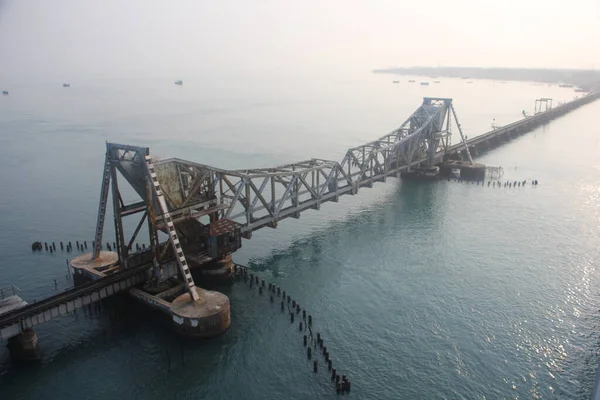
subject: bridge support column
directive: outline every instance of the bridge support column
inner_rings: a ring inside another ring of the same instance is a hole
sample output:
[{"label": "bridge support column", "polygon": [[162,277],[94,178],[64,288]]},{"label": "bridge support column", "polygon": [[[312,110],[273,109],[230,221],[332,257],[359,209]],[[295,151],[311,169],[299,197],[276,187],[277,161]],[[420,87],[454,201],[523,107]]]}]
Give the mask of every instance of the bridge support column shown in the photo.
[{"label": "bridge support column", "polygon": [[452,175],[452,168],[444,164],[440,164],[439,169],[440,176],[446,178]]},{"label": "bridge support column", "polygon": [[176,298],[171,304],[172,320],[176,331],[186,336],[197,338],[206,338],[216,336],[226,331],[229,327],[231,322],[230,317],[230,304],[227,296],[219,292],[202,290],[201,299],[195,302],[191,300],[190,295],[186,293]]},{"label": "bridge support column", "polygon": [[30,329],[26,329],[20,334],[9,339],[7,346],[12,357],[16,359],[27,361],[33,361],[41,359],[41,351],[36,333]]},{"label": "bridge support column", "polygon": [[233,263],[231,255],[227,255],[222,259],[209,262],[196,267],[192,266],[191,270],[193,278],[206,283],[222,283],[231,281],[233,270]]}]

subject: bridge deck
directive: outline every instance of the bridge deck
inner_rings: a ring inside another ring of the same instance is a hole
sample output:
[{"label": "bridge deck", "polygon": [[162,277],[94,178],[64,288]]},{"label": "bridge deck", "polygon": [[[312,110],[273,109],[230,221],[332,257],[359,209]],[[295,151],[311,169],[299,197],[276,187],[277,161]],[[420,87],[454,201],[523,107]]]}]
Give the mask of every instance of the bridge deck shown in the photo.
[{"label": "bridge deck", "polygon": [[[220,204],[224,204],[223,217],[231,219],[243,226],[241,230],[249,236],[252,231],[267,226],[276,227],[278,221],[290,217],[298,218],[301,211],[309,209],[319,209],[321,203],[338,200],[341,195],[356,194],[361,187],[372,187],[374,182],[385,181],[387,176],[398,176],[400,172],[427,162],[439,163],[448,155],[458,153],[467,146],[475,146],[515,130],[522,132],[600,97],[600,93],[593,93],[576,100],[475,137],[467,141],[433,153],[433,160],[418,152],[419,146],[425,139],[425,133],[434,128],[441,128],[437,124],[444,113],[431,105],[431,99],[426,98],[423,105],[398,129],[376,141],[349,150],[342,162],[314,159],[274,168],[239,171],[227,171],[183,160],[173,159],[169,161],[182,166],[195,178],[204,179],[210,178]],[[0,339],[11,338],[26,329],[63,315],[146,281],[147,271],[153,264],[145,263],[77,287],[35,303],[9,311],[0,316]],[[448,99],[437,99],[441,102],[436,107],[449,106]],[[129,167],[135,172],[135,160],[131,159]],[[410,124],[417,124],[418,128],[410,130]],[[136,152],[141,148],[128,146]],[[169,275],[177,274],[175,268]],[[437,133],[449,132],[438,129]]]},{"label": "bridge deck", "polygon": [[[536,125],[542,122],[562,115],[580,106],[600,98],[600,92],[596,93],[591,93],[572,101],[553,108],[545,112],[539,113],[532,116],[526,117],[520,120],[498,128],[470,139],[466,142],[468,146],[474,146],[490,140],[496,137],[506,134],[507,132],[531,125]],[[449,154],[454,154],[464,149],[464,145],[462,142],[451,147],[444,153]]]},{"label": "bridge deck", "polygon": [[70,313],[82,307],[144,282],[146,278],[145,271],[150,268],[152,264],[145,264],[125,270],[91,282],[86,283],[35,303],[26,305],[8,312],[0,316],[0,339],[7,339],[20,333],[26,329]]}]

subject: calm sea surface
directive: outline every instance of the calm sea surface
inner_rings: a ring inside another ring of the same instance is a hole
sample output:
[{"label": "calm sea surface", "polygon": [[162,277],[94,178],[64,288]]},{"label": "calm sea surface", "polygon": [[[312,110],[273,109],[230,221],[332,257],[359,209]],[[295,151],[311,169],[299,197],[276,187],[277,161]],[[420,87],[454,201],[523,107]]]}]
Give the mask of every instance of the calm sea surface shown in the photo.
[{"label": "calm sea surface", "polygon": [[[261,229],[235,255],[235,260],[291,293],[315,318],[315,328],[322,333],[338,371],[349,376],[353,385],[351,397],[363,399],[413,399],[588,398],[594,383],[599,341],[598,242],[600,211],[600,102],[595,102],[480,157],[479,162],[504,168],[506,180],[539,179],[538,187],[502,189],[452,182],[412,184],[394,179],[304,214],[297,220],[285,220],[277,230]],[[535,98],[552,97],[555,102],[574,99],[572,89],[507,82],[450,80],[424,87],[406,82],[410,78],[366,73],[355,76],[230,76],[184,77],[184,86],[174,86],[172,77],[139,78],[92,76],[73,79],[68,89],[53,81],[0,82],[11,94],[0,98],[0,286],[16,284],[29,302],[55,293],[54,279],[60,290],[73,285],[66,277],[65,254],[31,253],[31,241],[91,240],[94,231],[105,141],[150,146],[154,156],[178,157],[229,169],[271,166],[313,157],[341,160],[347,148],[375,139],[399,126],[419,105],[423,96],[452,97],[462,126],[469,137],[488,131],[493,121],[499,126],[519,119],[523,110],[532,112]],[[169,319],[135,303],[125,295],[111,299],[93,314],[81,313],[35,328],[45,356],[40,366],[23,366],[12,363],[4,346],[0,350],[0,398],[5,399],[104,399],[108,398],[305,399],[337,397],[323,366],[316,375],[305,356],[300,332],[263,296],[239,283],[221,289],[232,299],[232,327],[215,340],[195,342],[183,339],[172,330]],[[113,235],[109,215],[106,234]]]}]

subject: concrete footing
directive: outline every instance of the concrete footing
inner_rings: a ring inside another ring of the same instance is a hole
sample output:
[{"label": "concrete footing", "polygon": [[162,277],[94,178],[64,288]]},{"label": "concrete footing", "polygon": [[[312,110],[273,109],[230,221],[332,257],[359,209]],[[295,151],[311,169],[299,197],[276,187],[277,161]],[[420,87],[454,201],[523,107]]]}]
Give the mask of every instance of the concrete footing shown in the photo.
[{"label": "concrete footing", "polygon": [[485,175],[486,169],[485,165],[477,163],[471,166],[462,166],[460,169],[460,175],[462,179],[480,181],[485,179]]},{"label": "concrete footing", "polygon": [[119,270],[119,261],[117,252],[107,251],[100,251],[98,258],[92,259],[93,252],[82,254],[74,258],[70,262],[70,266],[73,268],[75,275],[82,275],[92,280],[99,279],[104,277]]},{"label": "concrete footing", "polygon": [[485,179],[486,169],[486,165],[478,163],[470,164],[469,162],[453,160],[448,160],[440,165],[440,175],[443,177],[447,177],[451,176],[453,170],[458,170],[460,174],[460,179],[471,181],[481,181]]},{"label": "concrete footing", "polygon": [[7,346],[12,357],[19,360],[29,361],[33,361],[41,359],[41,351],[36,333],[32,329],[27,329],[20,334],[9,339]]},{"label": "concrete footing", "polygon": [[171,316],[175,330],[179,333],[194,338],[206,338],[216,336],[226,331],[230,325],[230,304],[227,295],[214,291],[209,291],[196,287],[200,298],[197,302],[192,301],[191,296],[186,292],[185,285],[181,283],[158,293],[149,293],[148,291],[135,288],[130,289],[129,293],[135,298],[152,307]]},{"label": "concrete footing", "polygon": [[230,281],[233,275],[233,263],[232,256],[229,255],[222,259],[203,264],[200,266],[192,269],[193,276],[200,276],[200,278],[203,282],[212,283],[220,283]]},{"label": "concrete footing", "polygon": [[171,303],[172,319],[176,331],[184,335],[196,338],[206,338],[216,336],[226,331],[229,327],[231,322],[230,317],[230,305],[228,297],[221,293],[213,291],[208,291],[198,288],[200,296],[200,300],[193,302],[188,292],[178,297]]}]

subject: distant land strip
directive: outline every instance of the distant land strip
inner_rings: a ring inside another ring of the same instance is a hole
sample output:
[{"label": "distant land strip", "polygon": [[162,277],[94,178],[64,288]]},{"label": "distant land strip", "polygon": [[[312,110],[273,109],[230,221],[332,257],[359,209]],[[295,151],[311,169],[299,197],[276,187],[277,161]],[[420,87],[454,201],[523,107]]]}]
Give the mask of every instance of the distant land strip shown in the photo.
[{"label": "distant land strip", "polygon": [[548,83],[569,84],[590,91],[596,91],[600,90],[600,71],[592,70],[560,69],[491,68],[463,67],[426,67],[417,66],[413,67],[398,67],[374,70],[373,73],[385,73],[403,75],[419,75],[433,77],[444,77],[468,79],[486,79],[506,81],[528,81]]}]

